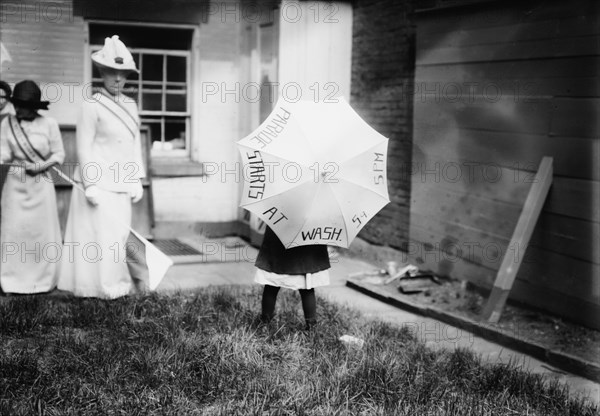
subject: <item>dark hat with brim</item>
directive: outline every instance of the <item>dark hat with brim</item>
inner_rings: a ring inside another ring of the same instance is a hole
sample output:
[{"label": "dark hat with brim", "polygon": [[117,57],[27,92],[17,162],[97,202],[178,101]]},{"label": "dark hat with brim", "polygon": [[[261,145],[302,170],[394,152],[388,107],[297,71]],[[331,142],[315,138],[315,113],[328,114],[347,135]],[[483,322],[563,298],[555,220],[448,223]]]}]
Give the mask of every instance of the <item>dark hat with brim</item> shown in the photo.
[{"label": "dark hat with brim", "polygon": [[41,101],[41,90],[35,82],[30,80],[26,80],[20,82],[15,85],[10,101],[16,106],[33,109],[48,109],[49,101]]}]

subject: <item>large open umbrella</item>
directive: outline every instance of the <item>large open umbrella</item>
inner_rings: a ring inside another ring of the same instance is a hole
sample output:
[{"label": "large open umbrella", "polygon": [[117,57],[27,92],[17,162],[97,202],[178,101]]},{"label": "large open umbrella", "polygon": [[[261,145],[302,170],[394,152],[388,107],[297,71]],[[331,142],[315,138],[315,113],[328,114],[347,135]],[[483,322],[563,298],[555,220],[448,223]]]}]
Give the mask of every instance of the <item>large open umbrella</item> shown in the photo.
[{"label": "large open umbrella", "polygon": [[238,142],[242,160],[244,184],[241,205],[261,218],[272,229],[287,248],[304,245],[323,244],[347,247],[362,228],[379,210],[389,202],[386,169],[388,140],[368,125],[351,107],[344,99],[340,98],[335,103],[304,101],[289,103],[281,98],[267,119],[253,132]]}]

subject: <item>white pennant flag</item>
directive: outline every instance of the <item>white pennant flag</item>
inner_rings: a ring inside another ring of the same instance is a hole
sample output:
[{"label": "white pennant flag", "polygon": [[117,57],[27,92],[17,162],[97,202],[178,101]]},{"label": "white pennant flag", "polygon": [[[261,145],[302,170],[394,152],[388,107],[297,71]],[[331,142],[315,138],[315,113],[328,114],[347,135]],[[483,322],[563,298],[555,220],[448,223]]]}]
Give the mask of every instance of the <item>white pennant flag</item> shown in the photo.
[{"label": "white pennant flag", "polygon": [[0,43],[0,66],[5,62],[11,62],[12,60],[10,55],[5,47],[1,41]]},{"label": "white pennant flag", "polygon": [[[168,270],[173,264],[172,260],[154,245],[129,226],[125,225],[129,228],[130,233],[126,245],[127,253],[127,265],[132,278],[147,283],[150,290],[155,290],[162,280]],[[85,192],[82,187],[76,183],[59,169],[53,165],[53,170],[62,178],[73,185],[73,187],[81,192]],[[115,218],[116,223],[120,221]]]}]

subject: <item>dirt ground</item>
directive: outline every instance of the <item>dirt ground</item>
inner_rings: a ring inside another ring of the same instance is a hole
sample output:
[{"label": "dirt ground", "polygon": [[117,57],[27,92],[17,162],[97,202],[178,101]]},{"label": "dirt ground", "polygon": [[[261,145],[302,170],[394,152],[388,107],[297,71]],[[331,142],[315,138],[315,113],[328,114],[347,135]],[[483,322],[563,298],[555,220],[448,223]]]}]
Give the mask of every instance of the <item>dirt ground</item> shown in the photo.
[{"label": "dirt ground", "polygon": [[[495,327],[520,339],[533,341],[550,349],[566,353],[600,364],[600,332],[544,313],[509,303],[505,307],[499,323],[495,324],[485,324]],[[422,286],[423,291],[411,294],[402,294],[399,287],[418,289],[415,285],[406,281],[397,280],[384,285],[385,278],[367,278],[373,284],[377,284],[386,291],[401,299],[424,306],[434,307],[442,311],[476,320],[479,316],[487,299],[464,282],[439,279],[439,284],[428,283]]]}]

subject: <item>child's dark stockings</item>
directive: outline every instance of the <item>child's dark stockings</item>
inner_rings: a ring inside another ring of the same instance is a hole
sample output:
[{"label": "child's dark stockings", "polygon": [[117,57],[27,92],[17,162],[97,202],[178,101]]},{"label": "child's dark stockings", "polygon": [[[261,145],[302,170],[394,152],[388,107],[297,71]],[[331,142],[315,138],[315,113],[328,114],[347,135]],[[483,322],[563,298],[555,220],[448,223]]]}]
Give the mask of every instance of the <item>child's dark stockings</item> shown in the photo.
[{"label": "child's dark stockings", "polygon": [[[316,301],[314,289],[299,289],[307,328],[308,329],[316,324]],[[264,288],[262,300],[262,309],[261,320],[264,322],[270,322],[274,315],[275,307],[278,293],[280,288],[275,286],[265,285]]]}]

